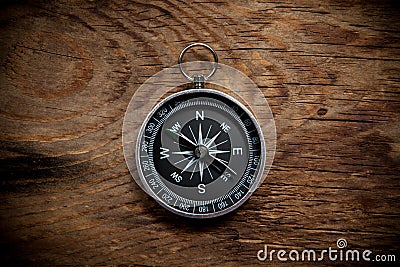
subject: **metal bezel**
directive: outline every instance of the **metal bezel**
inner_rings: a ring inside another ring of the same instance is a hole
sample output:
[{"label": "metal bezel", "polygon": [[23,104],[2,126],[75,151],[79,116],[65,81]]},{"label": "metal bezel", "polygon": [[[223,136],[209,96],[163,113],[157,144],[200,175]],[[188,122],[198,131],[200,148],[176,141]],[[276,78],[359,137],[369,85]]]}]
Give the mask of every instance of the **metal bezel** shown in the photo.
[{"label": "metal bezel", "polygon": [[[263,135],[261,127],[251,111],[244,105],[233,97],[223,92],[212,89],[203,88],[201,89],[188,89],[173,94],[167,97],[154,106],[150,113],[147,116],[140,128],[136,143],[136,163],[138,170],[139,177],[148,194],[154,198],[161,206],[174,213],[185,217],[194,218],[212,218],[224,215],[231,212],[241,206],[252,194],[260,184],[263,174],[265,166],[266,151],[264,135]],[[201,214],[185,212],[175,208],[167,204],[157,195],[151,190],[143,174],[142,167],[140,163],[140,147],[142,138],[147,124],[157,110],[166,102],[176,97],[187,94],[196,93],[200,92],[214,94],[224,97],[228,99],[237,105],[246,112],[254,124],[260,139],[261,146],[260,163],[257,174],[252,185],[242,198],[231,206],[224,210],[205,214]]]}]

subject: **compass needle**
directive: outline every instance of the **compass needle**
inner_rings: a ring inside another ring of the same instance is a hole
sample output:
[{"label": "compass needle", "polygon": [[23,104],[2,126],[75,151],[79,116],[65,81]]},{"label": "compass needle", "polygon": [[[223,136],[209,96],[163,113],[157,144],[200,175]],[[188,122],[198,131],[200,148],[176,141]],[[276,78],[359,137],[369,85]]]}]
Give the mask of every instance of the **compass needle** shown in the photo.
[{"label": "compass needle", "polygon": [[214,179],[214,178],[210,170],[209,166],[206,166],[207,169],[210,176],[213,181]]},{"label": "compass needle", "polygon": [[191,156],[193,155],[193,151],[179,151],[175,152],[172,152],[172,154],[177,155],[187,155]]},{"label": "compass needle", "polygon": [[188,149],[190,149],[192,148],[184,144],[176,142],[175,140],[173,143],[184,147]]},{"label": "compass needle", "polygon": [[223,144],[229,141],[227,140],[225,140],[221,142],[217,144],[216,144],[209,148],[210,149],[215,148],[213,147],[218,147],[218,146]]},{"label": "compass needle", "polygon": [[202,131],[201,124],[200,122],[199,127],[199,134],[198,141],[198,145],[203,145]]},{"label": "compass needle", "polygon": [[226,153],[230,153],[230,151],[215,150],[209,150],[209,154],[219,154]]},{"label": "compass needle", "polygon": [[207,142],[208,143],[204,145],[208,148],[209,148],[209,147],[218,137],[221,133],[221,131],[219,132],[212,138]]},{"label": "compass needle", "polygon": [[179,161],[174,163],[174,165],[176,165],[180,163],[189,159],[190,158],[185,157],[181,160],[179,160]]},{"label": "compass needle", "polygon": [[190,125],[188,126],[190,127],[188,127],[191,133],[195,143],[197,144],[195,145],[198,145],[198,141],[197,141],[195,136]]},{"label": "compass needle", "polygon": [[206,140],[207,139],[210,133],[212,126],[211,124],[208,130],[205,138],[203,139]]},{"label": "compass needle", "polygon": [[193,157],[192,157],[190,161],[181,172],[182,174],[184,172],[191,166],[198,161]]},{"label": "compass needle", "polygon": [[204,162],[201,160],[199,160],[199,169],[200,177],[200,181],[203,182],[203,174],[204,168],[203,170],[204,166]]},{"label": "compass needle", "polygon": [[193,176],[193,175],[195,172],[197,164],[197,161],[196,164],[194,166],[193,171],[192,171],[190,176],[190,180],[192,180]]},{"label": "compass needle", "polygon": [[181,133],[182,132],[178,133],[170,129],[167,129],[168,131],[175,134],[180,137],[181,137],[193,145],[196,146],[196,144],[191,140],[183,134]]}]

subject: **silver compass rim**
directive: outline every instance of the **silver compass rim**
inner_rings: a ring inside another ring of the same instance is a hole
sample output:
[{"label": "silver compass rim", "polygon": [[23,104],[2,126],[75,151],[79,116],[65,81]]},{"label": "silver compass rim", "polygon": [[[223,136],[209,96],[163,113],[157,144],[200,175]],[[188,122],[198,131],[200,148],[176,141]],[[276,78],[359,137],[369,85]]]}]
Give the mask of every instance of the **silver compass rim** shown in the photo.
[{"label": "silver compass rim", "polygon": [[[199,89],[187,89],[173,94],[167,97],[156,104],[148,114],[140,128],[136,143],[136,154],[135,154],[139,177],[141,182],[145,188],[145,192],[153,198],[163,207],[173,213],[188,218],[205,219],[218,217],[229,213],[237,209],[247,201],[248,199],[260,185],[263,175],[265,167],[266,153],[265,139],[261,128],[257,120],[251,111],[242,103],[233,97],[223,92],[217,90],[205,88]],[[252,185],[242,198],[231,206],[223,210],[205,214],[185,212],[167,204],[156,194],[152,191],[143,174],[142,167],[140,163],[140,141],[144,133],[147,124],[158,109],[160,107],[166,102],[178,96],[194,93],[198,93],[199,92],[214,94],[225,97],[236,104],[248,114],[254,125],[260,138],[261,148],[260,159],[260,163],[257,174]]]}]

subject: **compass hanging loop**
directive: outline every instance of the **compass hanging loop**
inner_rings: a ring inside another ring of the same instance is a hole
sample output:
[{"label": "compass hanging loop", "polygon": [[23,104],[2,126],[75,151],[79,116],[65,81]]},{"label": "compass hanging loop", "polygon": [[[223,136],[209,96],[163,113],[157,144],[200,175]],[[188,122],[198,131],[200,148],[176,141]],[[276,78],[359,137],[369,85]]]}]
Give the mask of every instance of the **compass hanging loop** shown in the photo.
[{"label": "compass hanging loop", "polygon": [[[184,76],[185,78],[194,83],[195,88],[204,88],[204,81],[205,81],[212,77],[215,73],[218,67],[218,57],[214,49],[208,45],[203,43],[194,43],[185,47],[182,51],[178,59],[179,68],[181,72]],[[183,69],[182,64],[183,58],[185,54],[190,48],[194,47],[195,46],[200,46],[204,47],[209,50],[212,54],[214,59],[213,69],[211,71],[207,76],[199,75],[195,75],[192,77],[187,74]]]}]

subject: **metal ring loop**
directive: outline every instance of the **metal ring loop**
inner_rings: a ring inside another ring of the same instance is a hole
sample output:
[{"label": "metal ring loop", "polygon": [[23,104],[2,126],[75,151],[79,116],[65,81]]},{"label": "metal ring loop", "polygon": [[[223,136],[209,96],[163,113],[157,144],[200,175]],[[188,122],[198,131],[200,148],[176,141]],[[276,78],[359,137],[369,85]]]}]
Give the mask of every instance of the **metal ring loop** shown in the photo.
[{"label": "metal ring loop", "polygon": [[193,82],[194,80],[194,78],[189,76],[183,69],[182,66],[182,62],[184,54],[191,48],[195,46],[201,46],[207,48],[212,53],[214,60],[214,65],[212,70],[209,75],[204,77],[204,80],[207,80],[214,75],[217,69],[218,65],[218,57],[216,53],[213,48],[212,49],[209,45],[202,43],[194,43],[185,47],[182,51],[178,59],[179,68],[181,72],[188,80]]}]

